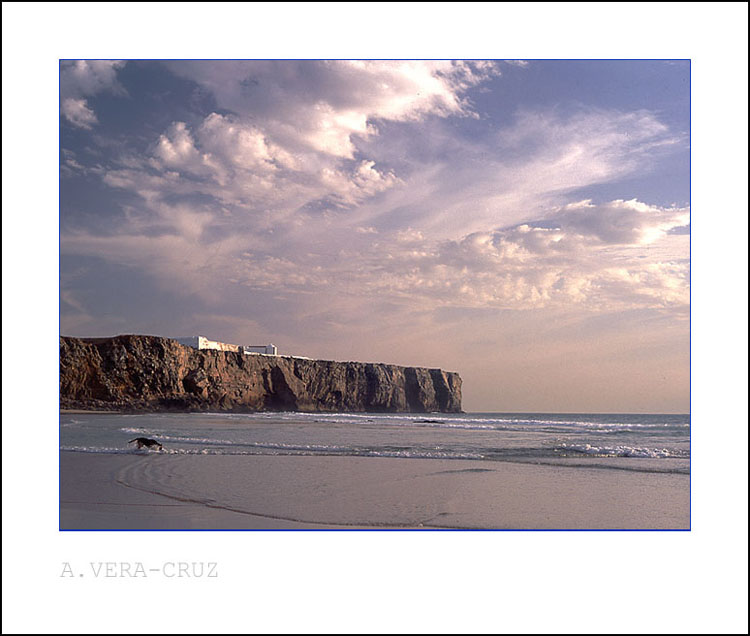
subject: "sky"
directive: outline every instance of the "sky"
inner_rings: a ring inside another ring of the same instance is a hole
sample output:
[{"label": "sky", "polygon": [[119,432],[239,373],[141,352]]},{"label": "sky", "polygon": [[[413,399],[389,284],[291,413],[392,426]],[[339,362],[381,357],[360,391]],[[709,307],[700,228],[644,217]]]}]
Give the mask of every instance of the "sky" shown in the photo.
[{"label": "sky", "polygon": [[63,335],[94,336],[139,333],[176,337],[196,335],[242,344],[276,343],[281,353],[319,358],[437,367],[462,375],[465,411],[610,412],[689,412],[690,64],[687,60],[322,60],[228,61],[64,60],[60,62],[60,330]]}]

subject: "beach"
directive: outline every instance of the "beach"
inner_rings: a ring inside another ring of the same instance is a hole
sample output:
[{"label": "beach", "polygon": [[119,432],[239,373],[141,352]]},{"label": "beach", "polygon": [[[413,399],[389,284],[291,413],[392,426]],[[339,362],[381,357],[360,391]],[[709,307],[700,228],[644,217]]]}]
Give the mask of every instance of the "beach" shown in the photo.
[{"label": "beach", "polygon": [[295,529],[318,528],[316,524],[293,522],[233,511],[199,502],[183,501],[127,486],[117,480],[120,471],[138,461],[138,457],[118,455],[94,455],[66,452],[60,452],[60,530],[141,530],[280,529]]},{"label": "beach", "polygon": [[689,529],[689,475],[483,461],[354,457],[206,455],[111,455],[61,451],[60,527],[64,530],[87,529],[181,529],[185,530],[276,529],[493,529]]}]

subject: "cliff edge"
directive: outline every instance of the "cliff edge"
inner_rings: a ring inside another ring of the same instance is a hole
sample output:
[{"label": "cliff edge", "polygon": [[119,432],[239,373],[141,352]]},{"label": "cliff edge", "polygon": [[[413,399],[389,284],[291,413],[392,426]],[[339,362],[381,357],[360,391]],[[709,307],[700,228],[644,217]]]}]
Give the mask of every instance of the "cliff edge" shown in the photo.
[{"label": "cliff edge", "polygon": [[111,338],[60,338],[60,408],[163,411],[246,411],[435,412],[461,412],[461,380],[458,374],[441,370],[370,363],[311,360],[280,356],[246,355],[242,353],[194,349],[167,338],[138,335],[123,335]]}]

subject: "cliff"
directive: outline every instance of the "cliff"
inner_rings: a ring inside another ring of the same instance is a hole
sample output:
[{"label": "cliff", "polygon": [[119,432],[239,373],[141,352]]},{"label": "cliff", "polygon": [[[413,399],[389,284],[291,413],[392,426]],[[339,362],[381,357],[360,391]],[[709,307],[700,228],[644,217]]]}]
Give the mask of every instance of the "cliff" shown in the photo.
[{"label": "cliff", "polygon": [[440,370],[369,363],[312,360],[193,349],[168,338],[136,335],[123,335],[112,338],[84,339],[60,337],[60,408],[109,409],[160,411],[169,410],[248,411],[275,410],[368,412],[461,412],[461,380],[458,374]]}]

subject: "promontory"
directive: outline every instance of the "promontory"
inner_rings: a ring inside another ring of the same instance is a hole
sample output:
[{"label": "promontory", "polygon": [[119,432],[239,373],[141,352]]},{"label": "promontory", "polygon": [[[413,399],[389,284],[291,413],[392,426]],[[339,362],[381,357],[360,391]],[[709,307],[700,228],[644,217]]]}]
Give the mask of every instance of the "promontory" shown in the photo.
[{"label": "promontory", "polygon": [[121,335],[110,338],[86,338],[60,337],[60,407],[71,409],[145,411],[213,411],[410,412],[461,412],[461,379],[457,373],[432,368],[408,367],[377,363],[327,361],[280,355],[249,355],[240,351],[198,350],[169,338],[140,335]]}]

